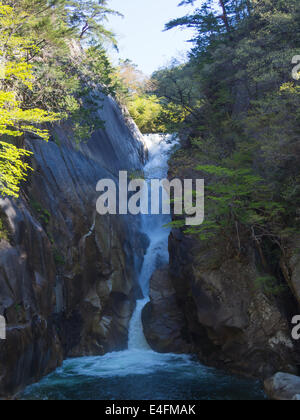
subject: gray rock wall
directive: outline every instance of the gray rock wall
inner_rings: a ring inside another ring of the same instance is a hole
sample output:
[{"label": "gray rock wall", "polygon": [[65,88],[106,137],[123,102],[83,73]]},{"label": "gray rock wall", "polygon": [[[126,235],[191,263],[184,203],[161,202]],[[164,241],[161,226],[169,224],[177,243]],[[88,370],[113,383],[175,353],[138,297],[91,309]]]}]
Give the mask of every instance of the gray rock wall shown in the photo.
[{"label": "gray rock wall", "polygon": [[[243,251],[239,254],[230,241],[221,236],[213,240],[201,240],[196,236],[185,234],[183,229],[174,228],[169,239],[170,264],[167,270],[155,273],[151,281],[151,300],[144,312],[144,327],[147,338],[152,347],[161,351],[186,351],[181,341],[189,343],[201,362],[236,373],[254,376],[266,379],[278,371],[297,374],[300,360],[300,343],[292,339],[292,317],[299,313],[299,242],[298,237],[285,245],[285,255],[280,262],[280,257],[273,257],[269,267],[262,268],[261,257],[251,238],[243,238]],[[171,158],[169,178],[199,178],[199,173],[194,170],[198,163],[190,156],[186,161],[183,153]],[[257,280],[270,274],[275,267],[277,277],[273,287],[267,288]],[[180,320],[180,324],[175,324],[173,320]],[[164,305],[160,304],[164,296]]]},{"label": "gray rock wall", "polygon": [[111,98],[104,97],[100,117],[106,121],[105,129],[97,131],[92,138],[78,147],[74,144],[72,132],[68,123],[55,127],[50,142],[27,138],[25,143],[35,153],[31,163],[34,170],[19,199],[15,200],[4,199],[0,200],[2,220],[8,233],[7,240],[0,241],[0,314],[7,320],[7,341],[0,341],[0,397],[9,396],[56,368],[67,357],[87,355],[101,355],[108,351],[125,348],[127,344],[128,326],[139,290],[137,284],[137,273],[142,262],[146,243],[145,239],[139,232],[138,219],[125,216],[99,216],[96,212],[96,184],[101,177],[117,179],[119,170],[135,171],[143,167],[145,152],[142,137],[135,125]]}]

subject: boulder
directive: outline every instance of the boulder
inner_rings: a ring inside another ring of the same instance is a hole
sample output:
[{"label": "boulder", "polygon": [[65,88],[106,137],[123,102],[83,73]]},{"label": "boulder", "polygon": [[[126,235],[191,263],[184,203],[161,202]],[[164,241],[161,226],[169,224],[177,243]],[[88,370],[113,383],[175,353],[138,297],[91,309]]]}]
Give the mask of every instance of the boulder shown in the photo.
[{"label": "boulder", "polygon": [[150,281],[150,301],[145,307],[143,311],[142,317],[144,332],[147,341],[152,349],[158,352],[165,353],[189,353],[192,349],[187,335],[186,324],[183,314],[177,304],[176,298],[176,294],[169,275],[168,268],[163,268],[154,273]]},{"label": "boulder", "polygon": [[300,377],[285,373],[279,372],[272,377],[268,379],[264,382],[265,391],[268,397],[273,400],[283,401],[292,400],[300,400]]}]

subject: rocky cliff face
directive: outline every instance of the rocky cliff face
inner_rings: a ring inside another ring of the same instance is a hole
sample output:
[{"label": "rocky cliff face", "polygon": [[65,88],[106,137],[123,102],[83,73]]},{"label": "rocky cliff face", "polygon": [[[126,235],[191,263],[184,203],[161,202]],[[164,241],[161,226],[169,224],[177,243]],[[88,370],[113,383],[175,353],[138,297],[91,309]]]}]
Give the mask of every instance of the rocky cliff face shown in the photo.
[{"label": "rocky cliff face", "polygon": [[244,257],[240,260],[233,258],[224,258],[224,249],[226,245],[221,243],[214,247],[209,244],[196,242],[193,238],[186,238],[179,230],[174,230],[170,238],[170,252],[171,258],[170,273],[174,287],[177,293],[177,301],[187,320],[187,326],[194,349],[203,362],[235,372],[266,378],[278,371],[297,373],[297,365],[299,361],[299,355],[296,344],[291,337],[290,311],[296,308],[295,303],[288,290],[284,291],[280,296],[275,296],[256,285],[256,281],[261,275],[258,269],[257,258],[251,246]]},{"label": "rocky cliff face", "polygon": [[166,267],[155,272],[150,281],[150,302],[144,307],[142,318],[144,328],[144,332],[148,342],[152,349],[161,353],[189,353],[193,350],[187,333],[186,324],[183,312],[177,303],[177,299],[176,292],[172,283],[172,279],[170,275],[168,265]]},{"label": "rocky cliff face", "polygon": [[[292,316],[299,312],[299,256],[294,242],[287,245],[285,258],[281,261],[271,261],[277,268],[279,286],[273,289],[264,287],[257,280],[262,276],[260,256],[254,245],[250,243],[243,249],[243,253],[239,256],[220,238],[214,241],[201,241],[194,236],[185,235],[181,229],[173,229],[169,239],[170,264],[167,270],[155,274],[151,282],[151,301],[144,313],[144,328],[149,344],[160,351],[186,351],[186,341],[192,346],[192,351],[197,354],[203,363],[226,369],[232,372],[266,378],[279,371],[297,373],[300,358],[299,343],[292,340],[291,333],[292,328],[291,323]],[[190,163],[181,165],[179,160],[173,159],[170,163],[170,177],[195,178],[200,176],[191,169],[197,165]],[[164,296],[165,283],[169,283],[168,289],[167,306],[160,305],[157,296]],[[180,319],[179,323],[173,323],[174,319]],[[160,338],[163,324],[163,339]],[[160,277],[160,282],[155,280]]]},{"label": "rocky cliff face", "polygon": [[111,98],[103,98],[103,108],[99,116],[106,121],[105,129],[97,131],[90,140],[76,148],[68,124],[55,128],[50,143],[28,138],[25,143],[34,153],[32,164],[35,170],[18,200],[1,200],[1,217],[4,227],[0,244],[0,314],[5,317],[7,324],[7,340],[0,342],[0,398],[10,395],[59,366],[65,357],[88,355],[99,355],[126,347],[129,323],[138,291],[136,275],[142,262],[146,243],[145,239],[139,232],[138,220],[128,217],[96,215],[96,184],[100,178],[117,179],[119,169],[131,171],[142,169],[144,158],[144,147],[141,135],[134,124]]}]

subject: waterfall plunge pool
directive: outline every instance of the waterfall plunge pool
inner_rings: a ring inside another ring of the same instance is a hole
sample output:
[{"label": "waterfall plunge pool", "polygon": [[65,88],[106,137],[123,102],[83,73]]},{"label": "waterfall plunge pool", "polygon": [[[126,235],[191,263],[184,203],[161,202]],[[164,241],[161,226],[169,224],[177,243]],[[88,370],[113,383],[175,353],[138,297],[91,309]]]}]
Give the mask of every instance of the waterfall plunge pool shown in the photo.
[{"label": "waterfall plunge pool", "polygon": [[66,360],[63,366],[37,384],[28,387],[21,396],[21,400],[261,400],[265,398],[260,382],[231,376],[215,369],[203,366],[187,355],[159,354],[149,350],[128,350],[123,352],[111,353],[101,357],[90,357]]},{"label": "waterfall plunge pool", "polygon": [[[188,355],[160,354],[153,351],[149,348],[143,333],[141,315],[143,308],[149,299],[149,282],[154,271],[169,262],[168,245],[168,237],[171,230],[163,227],[171,221],[170,215],[143,215],[142,222],[142,230],[150,238],[150,245],[147,251],[139,280],[145,299],[138,302],[130,324],[128,350],[109,354],[99,357],[87,357],[66,360],[61,367],[38,383],[27,388],[22,395],[20,399],[29,400],[261,400],[265,398],[260,382],[231,376],[212,368],[205,367]],[[146,181],[150,183],[153,178],[162,179],[167,176],[169,156],[176,141],[172,136],[150,135],[145,137],[149,153],[149,160],[144,168]],[[162,195],[162,200],[167,198]]]}]

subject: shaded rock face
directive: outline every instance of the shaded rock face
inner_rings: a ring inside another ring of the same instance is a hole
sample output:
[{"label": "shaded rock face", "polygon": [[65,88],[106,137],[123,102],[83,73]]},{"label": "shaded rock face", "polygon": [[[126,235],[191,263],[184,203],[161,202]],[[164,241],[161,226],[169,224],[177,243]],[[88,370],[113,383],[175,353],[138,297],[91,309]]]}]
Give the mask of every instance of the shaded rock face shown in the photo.
[{"label": "shaded rock face", "polygon": [[[285,256],[281,260],[281,265],[282,271],[286,281],[289,285],[300,306],[300,256],[299,252],[300,246],[300,241],[299,237],[291,237],[286,245],[286,252]],[[299,308],[298,314],[300,314],[300,310]]]},{"label": "shaded rock face", "polygon": [[145,307],[143,311],[142,317],[144,332],[146,338],[151,348],[158,352],[165,353],[189,353],[192,349],[188,337],[185,337],[186,331],[186,323],[182,312],[177,305],[176,294],[168,271],[168,267],[156,271],[153,275],[150,281],[150,301]]},{"label": "shaded rock face", "polygon": [[269,398],[273,400],[281,401],[285,401],[300,400],[300,377],[284,373],[279,372],[272,377],[266,380],[264,384],[265,391]]},{"label": "shaded rock face", "polygon": [[242,259],[224,257],[223,250],[226,245],[218,244],[213,247],[204,242],[200,242],[191,237],[183,235],[181,231],[174,229],[169,239],[170,257],[170,269],[169,274],[176,292],[177,302],[186,320],[186,327],[192,343],[202,362],[235,372],[265,378],[281,370],[296,374],[299,361],[299,354],[296,344],[291,337],[291,329],[290,320],[285,311],[285,307],[288,302],[284,297],[278,298],[266,295],[263,290],[256,286],[256,279],[261,276],[258,270],[254,251],[250,248]]},{"label": "shaded rock face", "polygon": [[7,324],[7,341],[0,341],[0,397],[8,396],[56,368],[67,357],[87,355],[101,355],[108,351],[123,349],[127,344],[129,321],[138,295],[137,274],[141,266],[147,242],[139,232],[139,220],[128,216],[101,216],[96,213],[96,201],[100,193],[96,193],[96,184],[100,178],[111,178],[117,180],[119,170],[135,171],[142,168],[144,160],[144,147],[142,138],[135,125],[110,98],[103,98],[103,108],[100,112],[101,118],[106,121],[105,129],[97,131],[88,142],[76,147],[72,140],[72,133],[68,124],[53,129],[53,137],[49,143],[27,137],[26,144],[35,153],[31,163],[35,170],[18,200],[1,200],[1,218],[8,233],[7,239],[0,242],[0,314],[5,317]]},{"label": "shaded rock face", "polygon": [[[158,328],[162,324],[168,327],[169,319],[174,313],[185,322],[185,327],[180,326],[177,331],[181,338],[191,343],[194,351],[203,363],[235,373],[253,376],[265,379],[279,371],[297,374],[300,360],[299,343],[292,339],[292,316],[299,313],[299,253],[295,252],[296,246],[291,243],[287,248],[285,261],[271,261],[270,271],[276,266],[279,284],[285,288],[278,293],[273,293],[258,282],[262,275],[262,263],[260,254],[249,240],[243,241],[243,250],[239,254],[221,237],[215,240],[200,241],[196,236],[189,236],[180,229],[173,229],[169,239],[169,247],[170,259],[169,270],[159,274],[161,281],[154,281],[155,294],[151,298],[151,302],[146,309],[144,316],[146,323],[145,332],[153,339],[148,341],[155,348],[163,350],[165,342],[168,342],[167,351],[174,351],[177,347],[178,336],[173,341],[174,331],[166,328],[164,340],[159,340]],[[169,178],[199,178],[199,173],[193,169],[198,163],[189,155],[187,159],[183,153],[173,157],[170,161]],[[164,286],[171,281],[175,294],[173,301],[169,299],[167,309],[156,303],[158,294],[163,295]]]}]

